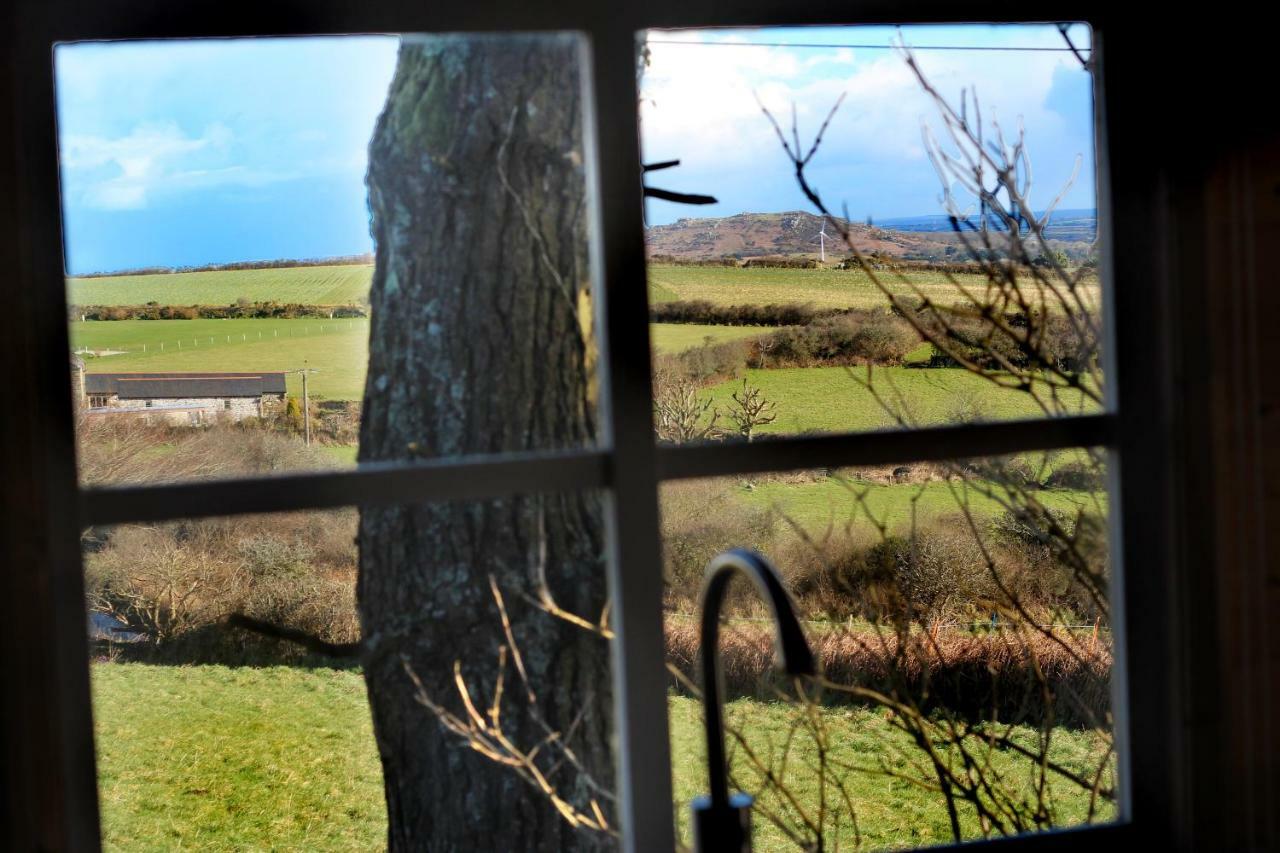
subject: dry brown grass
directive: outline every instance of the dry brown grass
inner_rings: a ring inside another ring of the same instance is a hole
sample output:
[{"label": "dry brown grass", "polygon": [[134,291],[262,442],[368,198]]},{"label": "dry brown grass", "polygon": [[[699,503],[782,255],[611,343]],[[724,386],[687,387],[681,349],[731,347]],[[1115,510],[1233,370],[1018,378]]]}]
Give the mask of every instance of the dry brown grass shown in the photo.
[{"label": "dry brown grass", "polygon": [[[1051,638],[1040,632],[1011,630],[988,633],[972,633],[950,629],[899,634],[889,627],[810,627],[809,641],[824,677],[841,685],[874,690],[927,711],[940,706],[957,715],[988,719],[994,711],[1001,721],[1041,720],[1049,711],[1058,722],[1097,726],[1110,708],[1111,654],[1109,636],[1059,631]],[[772,630],[764,623],[734,622],[720,637],[720,658],[727,695],[775,699],[783,683],[775,673]],[[697,684],[700,641],[698,626],[692,620],[669,620],[666,630],[668,662]]]},{"label": "dry brown grass", "polygon": [[298,650],[220,627],[233,612],[307,632],[331,643],[358,641],[360,632],[355,604],[356,555],[354,541],[357,512],[349,510],[228,518],[212,518],[151,525],[135,524],[91,531],[86,540],[85,573],[90,607],[112,614],[154,642],[132,652],[161,655],[188,660],[239,662],[247,657],[297,657]]}]

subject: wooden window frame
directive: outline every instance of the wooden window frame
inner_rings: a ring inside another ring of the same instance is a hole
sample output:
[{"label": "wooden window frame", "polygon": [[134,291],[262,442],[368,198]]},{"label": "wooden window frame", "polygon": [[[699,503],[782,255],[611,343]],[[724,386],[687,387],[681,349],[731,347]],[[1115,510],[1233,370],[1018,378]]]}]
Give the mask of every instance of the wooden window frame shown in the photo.
[{"label": "wooden window frame", "polygon": [[[28,633],[18,655],[26,694],[5,704],[6,794],[23,817],[20,837],[52,849],[98,849],[98,819],[78,531],[87,525],[440,499],[479,498],[532,490],[601,488],[608,494],[609,568],[618,638],[614,644],[620,808],[627,851],[670,850],[674,837],[663,652],[657,488],[664,480],[852,464],[884,464],[1074,446],[1105,446],[1110,454],[1117,591],[1115,701],[1122,812],[1114,824],[987,842],[1003,849],[1032,850],[1159,843],[1180,839],[1188,747],[1174,711],[1187,696],[1177,649],[1185,633],[1169,578],[1176,565],[1173,533],[1181,513],[1171,486],[1177,428],[1171,331],[1177,326],[1175,296],[1165,258],[1169,230],[1133,224],[1169,221],[1150,152],[1122,134],[1105,134],[1107,117],[1144,87],[1122,57],[1125,43],[1140,48],[1133,31],[1109,19],[1103,3],[1040,3],[1035,20],[1084,20],[1094,27],[1094,52],[1113,47],[1118,60],[1097,64],[1099,224],[1104,246],[1125,245],[1123,257],[1104,250],[1103,279],[1126,287],[1106,289],[1108,404],[1103,414],[1050,420],[933,428],[914,431],[792,438],[751,445],[661,448],[654,443],[634,53],[636,33],[648,28],[900,23],[1029,22],[1026,9],[1001,0],[968,3],[806,0],[748,0],[729,7],[715,0],[654,0],[621,8],[590,0],[490,0],[461,4],[376,0],[261,3],[218,2],[23,0],[11,8],[13,44],[1,73],[12,108],[0,120],[0,154],[16,185],[11,203],[0,211],[0,243],[14,268],[15,309],[0,315],[2,345],[18,416],[0,426],[0,455],[27,486],[24,502],[5,495],[6,552],[24,567],[5,582],[31,603],[16,621]],[[592,250],[601,336],[601,445],[597,449],[368,465],[349,471],[289,474],[267,479],[79,489],[66,372],[67,338],[52,50],[58,41],[498,30],[582,31],[593,225]]]}]

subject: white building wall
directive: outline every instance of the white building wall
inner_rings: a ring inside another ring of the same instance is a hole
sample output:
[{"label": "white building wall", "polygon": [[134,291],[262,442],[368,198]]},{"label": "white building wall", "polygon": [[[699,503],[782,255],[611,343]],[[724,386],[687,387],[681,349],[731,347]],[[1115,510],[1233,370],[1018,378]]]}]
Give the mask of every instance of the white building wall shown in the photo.
[{"label": "white building wall", "polygon": [[139,399],[121,399],[113,395],[107,402],[107,408],[128,411],[161,411],[165,409],[201,409],[211,415],[224,414],[238,420],[248,417],[260,417],[262,412],[261,397],[199,398],[151,398],[151,407],[146,405],[149,400]]}]

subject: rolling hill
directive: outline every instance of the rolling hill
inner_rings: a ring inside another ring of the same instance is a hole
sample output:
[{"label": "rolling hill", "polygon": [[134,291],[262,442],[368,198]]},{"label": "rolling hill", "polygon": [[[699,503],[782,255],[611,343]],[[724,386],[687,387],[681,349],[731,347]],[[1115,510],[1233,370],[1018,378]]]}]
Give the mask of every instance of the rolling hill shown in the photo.
[{"label": "rolling hill", "polygon": [[[672,224],[649,227],[645,233],[649,255],[667,255],[683,259],[708,259],[726,256],[798,255],[818,257],[820,249],[818,235],[823,223],[821,217],[806,212],[793,211],[780,213],[746,213],[720,218],[683,218]],[[889,230],[860,224],[850,224],[856,244],[861,251],[905,258],[940,258],[946,256],[948,247],[955,245],[954,236],[944,233],[915,233]],[[838,238],[826,240],[828,260],[843,257],[846,253]],[[828,225],[828,236],[835,233]]]},{"label": "rolling hill", "polygon": [[[649,256],[667,256],[684,260],[704,260],[730,256],[744,258],[771,255],[818,257],[820,250],[818,235],[823,226],[823,218],[807,212],[792,211],[780,213],[744,213],[722,218],[684,218],[670,224],[650,227],[645,231]],[[966,253],[946,216],[922,216],[890,220],[874,225],[849,223],[855,244],[860,251],[908,260],[965,260]],[[1051,247],[1063,249],[1069,256],[1084,258],[1096,231],[1096,219],[1092,210],[1060,211],[1046,231]],[[827,260],[839,259],[849,254],[838,238],[826,240]],[[835,230],[828,225],[827,232],[831,236]]]}]

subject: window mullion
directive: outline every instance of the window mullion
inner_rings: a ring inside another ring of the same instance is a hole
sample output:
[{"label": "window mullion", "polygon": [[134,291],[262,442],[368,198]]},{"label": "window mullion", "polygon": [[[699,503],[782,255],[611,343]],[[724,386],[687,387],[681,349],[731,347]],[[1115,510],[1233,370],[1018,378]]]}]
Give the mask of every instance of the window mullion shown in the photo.
[{"label": "window mullion", "polygon": [[597,451],[512,453],[407,463],[391,462],[366,464],[355,470],[297,473],[261,478],[244,478],[156,485],[89,488],[80,492],[80,521],[84,526],[338,507],[491,498],[514,494],[576,489],[599,489],[608,485],[607,454]]},{"label": "window mullion", "polygon": [[854,465],[883,465],[981,457],[1080,446],[1107,446],[1114,443],[1118,434],[1118,418],[1113,415],[1089,415],[1077,417],[831,435],[786,437],[751,443],[700,444],[659,448],[657,455],[659,480],[684,479],[824,467],[840,467]]},{"label": "window mullion", "polygon": [[602,433],[612,453],[609,473],[612,485],[608,509],[611,591],[616,635],[613,650],[619,777],[618,801],[625,851],[673,850],[672,793],[668,728],[656,468],[652,420],[652,396],[637,104],[636,34],[623,22],[614,22],[592,30],[590,61],[584,63],[587,153],[596,237],[592,267],[597,277],[597,324],[600,329]]}]

